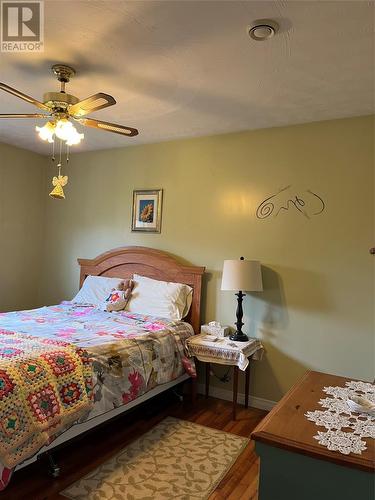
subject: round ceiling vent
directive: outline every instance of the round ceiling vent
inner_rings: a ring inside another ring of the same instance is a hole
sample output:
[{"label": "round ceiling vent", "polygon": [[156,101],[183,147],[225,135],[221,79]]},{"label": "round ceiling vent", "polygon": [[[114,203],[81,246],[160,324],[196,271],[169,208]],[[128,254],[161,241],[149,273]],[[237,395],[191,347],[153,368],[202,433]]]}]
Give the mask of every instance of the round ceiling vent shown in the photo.
[{"label": "round ceiling vent", "polygon": [[254,40],[259,41],[263,41],[268,39],[272,37],[277,33],[279,26],[275,21],[269,20],[259,20],[254,22],[251,26],[248,27],[248,33],[250,37]]}]

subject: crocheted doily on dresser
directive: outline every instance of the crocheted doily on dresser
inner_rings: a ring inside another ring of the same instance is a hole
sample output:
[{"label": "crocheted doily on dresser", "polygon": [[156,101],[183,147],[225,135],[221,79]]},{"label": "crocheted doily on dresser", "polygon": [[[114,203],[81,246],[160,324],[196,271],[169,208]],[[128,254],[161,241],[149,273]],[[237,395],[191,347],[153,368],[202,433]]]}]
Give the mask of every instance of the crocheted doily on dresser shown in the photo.
[{"label": "crocheted doily on dresser", "polygon": [[346,387],[324,387],[323,392],[330,396],[319,401],[320,406],[325,410],[320,410],[310,411],[304,414],[308,420],[315,422],[317,426],[324,427],[327,431],[319,431],[314,437],[321,445],[325,446],[332,451],[337,451],[346,455],[352,453],[360,454],[367,449],[366,444],[363,438],[370,438],[375,439],[375,415],[371,415],[367,413],[359,413],[351,411],[347,403],[347,399],[356,396],[361,396],[374,403],[375,403],[375,385],[359,381],[350,381],[346,383]]}]

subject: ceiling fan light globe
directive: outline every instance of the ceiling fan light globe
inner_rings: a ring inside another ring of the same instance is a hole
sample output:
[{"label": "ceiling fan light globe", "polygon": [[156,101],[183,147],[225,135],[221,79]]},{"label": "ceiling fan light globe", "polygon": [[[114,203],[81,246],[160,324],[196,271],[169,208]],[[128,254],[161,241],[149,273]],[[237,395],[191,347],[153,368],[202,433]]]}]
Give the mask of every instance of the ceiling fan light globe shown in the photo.
[{"label": "ceiling fan light globe", "polygon": [[58,138],[62,140],[67,141],[71,135],[74,128],[73,124],[70,122],[65,118],[61,119],[59,119],[56,124],[55,130],[55,134]]},{"label": "ceiling fan light globe", "polygon": [[79,144],[84,137],[84,136],[83,132],[82,134],[78,133],[74,128],[75,132],[75,133],[70,136],[68,140],[67,138],[66,144],[69,146],[75,145]]},{"label": "ceiling fan light globe", "polygon": [[55,135],[60,139],[66,142],[68,146],[79,144],[82,139],[83,139],[84,135],[79,133],[71,122],[68,119],[65,118],[58,120],[55,130]]},{"label": "ceiling fan light globe", "polygon": [[52,122],[48,122],[42,127],[40,127],[36,126],[35,128],[38,133],[39,136],[42,140],[47,141],[52,144],[54,141],[55,127],[53,123]]}]

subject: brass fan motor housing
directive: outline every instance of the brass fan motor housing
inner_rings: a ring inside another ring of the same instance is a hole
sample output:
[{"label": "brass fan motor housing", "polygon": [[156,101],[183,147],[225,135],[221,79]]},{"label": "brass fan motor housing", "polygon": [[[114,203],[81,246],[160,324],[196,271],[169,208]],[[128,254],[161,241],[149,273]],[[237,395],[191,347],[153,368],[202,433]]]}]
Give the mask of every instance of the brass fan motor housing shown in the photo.
[{"label": "brass fan motor housing", "polygon": [[43,101],[45,105],[52,109],[59,108],[67,109],[69,105],[73,105],[80,101],[76,96],[62,92],[46,92],[43,97]]}]

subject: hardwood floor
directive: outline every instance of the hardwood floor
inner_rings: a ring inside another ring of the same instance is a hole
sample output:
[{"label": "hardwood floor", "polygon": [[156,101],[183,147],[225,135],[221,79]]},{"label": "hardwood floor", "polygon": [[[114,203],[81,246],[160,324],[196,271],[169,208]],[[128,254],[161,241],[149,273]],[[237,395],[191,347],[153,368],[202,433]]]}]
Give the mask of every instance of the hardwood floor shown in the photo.
[{"label": "hardwood floor", "polygon": [[[0,500],[55,500],[65,498],[59,495],[60,491],[108,459],[159,422],[168,415],[187,420],[243,436],[249,436],[260,420],[265,416],[266,412],[257,409],[238,407],[237,420],[232,422],[232,403],[212,398],[207,399],[199,398],[193,408],[188,401],[181,404],[172,393],[164,393],[109,423],[103,425],[76,440],[71,444],[66,444],[54,453],[61,468],[61,476],[55,480],[46,474],[47,464],[39,461],[15,473],[8,488],[0,494]],[[251,441],[229,472],[211,495],[209,500],[257,500],[259,462],[254,452],[254,443]]]}]

